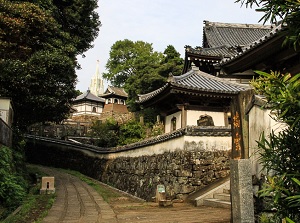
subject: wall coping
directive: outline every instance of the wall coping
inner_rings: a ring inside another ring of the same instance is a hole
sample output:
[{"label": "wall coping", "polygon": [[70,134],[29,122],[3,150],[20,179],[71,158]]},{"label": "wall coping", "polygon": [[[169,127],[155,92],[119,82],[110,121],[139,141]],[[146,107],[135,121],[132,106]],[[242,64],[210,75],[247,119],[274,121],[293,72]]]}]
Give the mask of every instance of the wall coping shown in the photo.
[{"label": "wall coping", "polygon": [[187,126],[186,128],[182,128],[172,132],[157,136],[153,137],[134,143],[122,146],[112,147],[99,147],[87,144],[78,143],[57,139],[27,134],[24,136],[28,139],[39,140],[58,144],[62,145],[71,146],[79,149],[86,150],[100,154],[118,153],[120,152],[132,150],[143,147],[156,144],[176,138],[183,136],[194,136],[217,137],[226,137],[231,136],[231,127],[217,126]]}]

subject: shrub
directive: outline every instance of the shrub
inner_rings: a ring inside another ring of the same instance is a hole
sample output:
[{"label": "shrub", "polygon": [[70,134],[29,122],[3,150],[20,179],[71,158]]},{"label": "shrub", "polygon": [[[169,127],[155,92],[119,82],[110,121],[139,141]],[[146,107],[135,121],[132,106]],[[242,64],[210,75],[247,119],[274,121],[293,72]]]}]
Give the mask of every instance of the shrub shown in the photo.
[{"label": "shrub", "polygon": [[276,115],[276,120],[286,123],[287,127],[278,134],[272,132],[268,138],[263,134],[258,144],[260,150],[261,162],[268,174],[268,179],[260,193],[261,197],[267,197],[272,199],[271,208],[276,211],[272,218],[272,222],[281,222],[283,218],[288,223],[300,222],[300,135],[300,74],[293,76],[289,74],[283,74],[276,72],[267,73],[263,72],[258,72],[261,77],[252,83],[258,93],[267,97],[268,104]]},{"label": "shrub", "polygon": [[139,122],[133,120],[131,121],[130,121],[121,125],[120,128],[119,143],[117,144],[121,145],[124,145],[140,141],[146,137],[146,127],[142,124]]},{"label": "shrub", "polygon": [[26,194],[27,183],[26,182],[22,176],[18,175],[14,163],[12,150],[8,147],[2,146],[0,149],[0,204],[11,210],[15,208],[19,205],[20,205],[22,201]]}]

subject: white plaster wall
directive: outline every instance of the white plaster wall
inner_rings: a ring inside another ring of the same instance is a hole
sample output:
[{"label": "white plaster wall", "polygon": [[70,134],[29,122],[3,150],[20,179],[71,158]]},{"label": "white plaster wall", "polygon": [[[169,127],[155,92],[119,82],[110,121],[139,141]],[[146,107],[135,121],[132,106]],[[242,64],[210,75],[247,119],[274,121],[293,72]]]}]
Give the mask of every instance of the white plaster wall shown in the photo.
[{"label": "white plaster wall", "polygon": [[8,99],[1,98],[3,99],[1,99],[0,97],[0,109],[3,110],[9,110],[10,106],[10,100]]},{"label": "white plaster wall", "polygon": [[[185,136],[184,139],[185,139],[185,143],[189,143],[189,144],[193,143],[197,149],[203,149],[207,151],[216,151],[216,150],[220,151],[230,150],[231,152],[232,146],[232,140],[231,136],[221,137],[208,137],[190,136]],[[194,147],[190,146],[189,146],[190,149]]]},{"label": "white plaster wall", "polygon": [[107,155],[95,155],[101,158],[112,159],[120,157],[129,157],[150,156],[156,154],[162,154],[165,152],[173,152],[177,150],[187,150],[185,151],[194,150],[198,150],[213,151],[222,150],[220,151],[231,150],[231,136],[225,137],[211,137],[189,136],[184,136],[176,138],[170,140],[152,145],[142,147],[135,149],[115,153],[111,153]]},{"label": "white plaster wall", "polygon": [[167,116],[166,115],[165,122],[165,133],[167,133],[171,132],[171,120],[174,116],[176,119],[176,130],[180,128],[181,128],[181,111],[177,112],[171,115]]},{"label": "white plaster wall", "polygon": [[1,99],[0,97],[0,117],[6,124],[10,125],[12,123],[9,123],[11,118],[13,117],[8,117],[13,114],[10,114],[10,109],[12,112],[12,108],[10,99],[3,98]]},{"label": "white plaster wall", "polygon": [[133,157],[146,156],[150,156],[156,154],[162,154],[165,152],[172,152],[178,150],[183,150],[184,146],[184,138],[183,136],[181,137],[175,138],[171,140],[168,140],[164,142],[158,143],[151,145],[134,149],[128,151],[120,152],[108,155],[108,158],[111,159],[119,157]]},{"label": "white plaster wall", "polygon": [[263,109],[258,106],[254,105],[249,114],[249,154],[251,162],[252,168],[252,175],[256,175],[259,179],[260,178],[262,167],[259,163],[258,159],[259,157],[258,153],[257,140],[258,142],[263,131],[264,133],[267,138],[273,129],[275,133],[281,131],[284,127],[285,125],[283,123],[279,123],[270,117],[271,116],[270,110],[267,109]]},{"label": "white plaster wall", "polygon": [[[103,105],[102,104],[92,103],[81,103],[83,104],[75,105],[72,107],[77,110],[77,112],[73,114],[73,116],[80,115],[84,113],[84,114],[88,114],[95,115],[102,113],[103,109]],[[92,112],[92,108],[95,107],[96,107],[96,113],[94,112]]]},{"label": "white plaster wall", "polygon": [[225,116],[224,112],[218,112],[206,111],[202,111],[188,110],[187,113],[187,125],[192,125],[197,126],[197,121],[201,115],[208,115],[212,117],[214,122],[214,125],[217,126],[225,126],[225,122],[224,118]]}]

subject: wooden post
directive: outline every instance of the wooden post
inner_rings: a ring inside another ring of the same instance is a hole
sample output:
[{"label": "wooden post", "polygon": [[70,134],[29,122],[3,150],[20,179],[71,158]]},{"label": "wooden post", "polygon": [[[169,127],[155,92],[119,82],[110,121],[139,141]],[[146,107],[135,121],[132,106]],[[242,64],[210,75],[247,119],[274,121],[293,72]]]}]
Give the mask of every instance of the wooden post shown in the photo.
[{"label": "wooden post", "polygon": [[181,128],[185,128],[187,125],[187,112],[186,108],[188,104],[179,104],[181,105],[177,105],[177,108],[181,110]]},{"label": "wooden post", "polygon": [[248,117],[245,113],[245,110],[247,105],[250,101],[252,97],[253,93],[252,89],[247,91],[241,92],[233,99],[231,103],[232,131],[232,158],[235,159],[245,159],[249,158],[249,122]]}]

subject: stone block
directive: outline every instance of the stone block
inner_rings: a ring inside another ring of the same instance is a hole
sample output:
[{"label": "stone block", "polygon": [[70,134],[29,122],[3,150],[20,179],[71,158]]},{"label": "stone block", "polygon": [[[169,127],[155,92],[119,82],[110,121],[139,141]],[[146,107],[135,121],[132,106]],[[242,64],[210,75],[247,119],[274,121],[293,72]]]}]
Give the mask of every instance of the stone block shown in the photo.
[{"label": "stone block", "polygon": [[231,160],[230,165],[231,177],[230,181],[231,188],[232,210],[232,214],[233,222],[238,223],[254,223],[254,209],[253,192],[252,185],[251,168],[250,159],[242,159],[240,160]]},{"label": "stone block", "polygon": [[54,177],[42,177],[41,187],[40,192],[40,194],[50,194],[55,193],[55,189],[54,185],[55,179]]},{"label": "stone block", "polygon": [[173,202],[170,200],[160,200],[159,203],[159,207],[173,207]]}]

